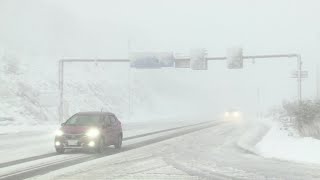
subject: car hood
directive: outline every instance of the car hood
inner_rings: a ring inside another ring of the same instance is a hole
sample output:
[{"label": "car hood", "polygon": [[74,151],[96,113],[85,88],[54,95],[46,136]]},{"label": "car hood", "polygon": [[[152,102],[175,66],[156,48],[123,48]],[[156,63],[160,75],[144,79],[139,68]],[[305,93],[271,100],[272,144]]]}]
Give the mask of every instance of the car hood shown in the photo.
[{"label": "car hood", "polygon": [[66,134],[83,134],[87,132],[90,128],[94,128],[91,126],[70,126],[66,125],[66,126],[61,127],[61,130]]}]

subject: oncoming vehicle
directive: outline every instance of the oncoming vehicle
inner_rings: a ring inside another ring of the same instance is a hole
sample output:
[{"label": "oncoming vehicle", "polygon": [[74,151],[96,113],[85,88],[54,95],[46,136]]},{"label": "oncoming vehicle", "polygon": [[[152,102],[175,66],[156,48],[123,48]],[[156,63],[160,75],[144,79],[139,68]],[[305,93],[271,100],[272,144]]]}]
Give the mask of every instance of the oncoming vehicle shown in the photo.
[{"label": "oncoming vehicle", "polygon": [[226,111],[225,111],[223,116],[224,120],[233,121],[237,121],[242,120],[242,116],[243,116],[241,112],[239,110],[235,109],[230,109]]},{"label": "oncoming vehicle", "polygon": [[61,128],[58,130],[56,132],[54,143],[55,148],[57,153],[64,153],[66,149],[90,149],[96,152],[100,153],[104,151],[105,147],[112,145],[117,149],[120,149],[122,145],[122,140],[123,136],[121,123],[113,113],[105,112],[81,112],[76,114],[71,117],[65,122],[61,124]]}]

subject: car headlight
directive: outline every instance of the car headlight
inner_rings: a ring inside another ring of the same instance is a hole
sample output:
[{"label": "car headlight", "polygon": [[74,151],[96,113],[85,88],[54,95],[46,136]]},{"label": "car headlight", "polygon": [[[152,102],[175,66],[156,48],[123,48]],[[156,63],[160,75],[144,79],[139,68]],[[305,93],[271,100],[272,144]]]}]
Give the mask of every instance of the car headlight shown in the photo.
[{"label": "car headlight", "polygon": [[235,117],[239,117],[240,115],[240,113],[238,112],[233,112],[233,116]]},{"label": "car headlight", "polygon": [[59,131],[58,129],[55,133],[56,136],[61,136],[65,133],[63,131],[59,129]]},{"label": "car headlight", "polygon": [[89,138],[94,138],[98,136],[100,133],[101,132],[97,129],[89,129],[86,134],[86,136],[91,137]]}]

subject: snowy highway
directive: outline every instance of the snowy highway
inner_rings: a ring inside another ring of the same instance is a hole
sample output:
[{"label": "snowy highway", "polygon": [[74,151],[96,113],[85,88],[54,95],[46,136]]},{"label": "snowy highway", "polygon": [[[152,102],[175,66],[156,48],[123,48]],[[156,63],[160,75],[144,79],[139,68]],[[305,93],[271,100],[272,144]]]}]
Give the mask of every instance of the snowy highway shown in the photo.
[{"label": "snowy highway", "polygon": [[[253,125],[235,123],[233,122],[213,121],[192,125],[186,125],[135,134],[126,137],[121,151],[117,151],[111,147],[106,150],[102,155],[89,153],[72,151],[62,155],[57,155],[51,152],[47,154],[4,162],[0,163],[0,179],[86,179],[93,177],[96,179],[211,179],[320,179],[320,166],[309,164],[304,164],[264,158],[246,149],[251,143],[255,144],[266,131],[254,131]],[[251,137],[247,135],[251,133]]]},{"label": "snowy highway", "polygon": [[320,52],[320,1],[269,0],[265,1],[244,0],[206,1],[192,0],[183,1],[175,0],[125,0],[121,1],[95,0],[0,0],[0,180],[122,180],[166,180],[171,179],[190,180],[320,180]]},{"label": "snowy highway", "polygon": [[[205,128],[207,128],[213,125],[213,123],[200,123],[189,125],[180,125],[179,127],[175,127],[162,129],[167,126],[162,125],[156,128],[150,128],[156,130],[152,131],[144,126],[143,130],[140,126],[136,126],[130,127],[133,129],[128,130],[127,133],[132,135],[124,137],[124,146],[120,152],[110,147],[101,155],[88,152],[79,152],[75,151],[69,152],[63,155],[57,155],[56,153],[52,153],[53,150],[52,139],[47,139],[50,143],[51,153],[49,148],[47,147],[45,142],[41,142],[45,144],[39,144],[39,146],[43,145],[42,149],[45,149],[50,153],[44,154],[40,154],[47,151],[39,151],[39,149],[35,149],[40,155],[30,157],[26,152],[24,154],[25,158],[20,159],[16,159],[13,157],[6,157],[9,159],[15,159],[13,160],[0,163],[0,179],[23,179],[34,176],[39,174],[43,174],[48,172],[84,162],[123,152],[144,146],[168,139]],[[23,147],[19,147],[16,143],[16,149],[20,149],[22,151],[33,150],[31,149],[24,149]],[[10,154],[12,149],[14,149],[12,145],[8,147],[6,153]],[[31,139],[35,139],[31,135]],[[5,152],[4,148],[1,150]],[[41,141],[41,138],[38,139]],[[37,145],[32,146],[36,147]]]}]

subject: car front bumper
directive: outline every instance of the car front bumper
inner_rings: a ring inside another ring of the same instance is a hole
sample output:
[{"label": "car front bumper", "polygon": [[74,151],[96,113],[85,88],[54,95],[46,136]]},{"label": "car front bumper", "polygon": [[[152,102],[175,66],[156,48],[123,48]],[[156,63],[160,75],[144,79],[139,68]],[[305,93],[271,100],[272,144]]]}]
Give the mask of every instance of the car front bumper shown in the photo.
[{"label": "car front bumper", "polygon": [[54,144],[55,148],[72,149],[90,149],[95,148],[98,142],[99,138],[90,138],[84,135],[79,135],[67,134],[69,135],[64,135],[57,137],[55,137]]}]

